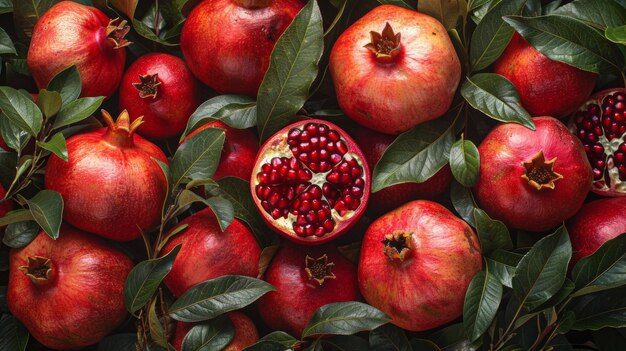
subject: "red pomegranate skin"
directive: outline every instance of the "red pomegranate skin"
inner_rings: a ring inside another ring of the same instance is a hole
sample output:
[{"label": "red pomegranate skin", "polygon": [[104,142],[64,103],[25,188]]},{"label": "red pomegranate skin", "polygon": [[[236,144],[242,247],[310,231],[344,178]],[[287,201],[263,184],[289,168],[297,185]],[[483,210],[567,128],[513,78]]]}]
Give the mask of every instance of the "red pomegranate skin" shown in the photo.
[{"label": "red pomegranate skin", "polygon": [[[13,209],[13,205],[11,201],[9,199],[8,201],[0,202],[0,218],[4,217],[5,215]],[[0,183],[0,200],[4,199],[6,195],[6,191],[2,185]],[[0,239],[1,241],[4,234],[4,227],[0,225]]]},{"label": "red pomegranate skin", "polygon": [[[318,308],[330,303],[362,300],[357,282],[355,265],[339,253],[335,246],[330,245],[311,247],[298,246],[290,244],[284,244],[276,253],[265,273],[265,280],[278,290],[266,294],[260,298],[257,304],[260,315],[263,320],[271,329],[285,331],[292,335],[299,337],[311,317]],[[307,256],[315,261],[324,255],[327,257],[326,263],[335,263],[330,269],[336,279],[324,279],[321,285],[314,279],[310,279],[305,269]]]},{"label": "red pomegranate skin", "polygon": [[259,273],[259,262],[261,249],[251,231],[240,221],[236,219],[222,232],[211,209],[206,208],[181,221],[179,225],[188,224],[187,228],[172,238],[163,248],[162,255],[169,253],[176,245],[183,244],[169,274],[163,279],[166,285],[174,295],[179,296],[198,283],[225,275],[240,275],[257,277]]},{"label": "red pomegranate skin", "polygon": [[[226,315],[230,320],[232,322],[235,334],[233,338],[223,351],[240,351],[249,346],[255,343],[259,340],[258,332],[252,320],[244,314],[240,312],[231,312]],[[171,343],[177,351],[181,350],[183,340],[185,336],[195,324],[193,323],[177,322],[175,331]]]},{"label": "red pomegranate skin", "polygon": [[[536,232],[548,231],[576,213],[582,205],[591,187],[592,172],[581,142],[569,132],[566,126],[555,118],[544,116],[533,118],[536,128],[535,132],[521,125],[511,123],[498,125],[491,131],[478,147],[480,155],[480,172],[479,179],[474,189],[475,196],[480,205],[492,218],[503,221],[508,227]],[[538,190],[522,177],[526,172],[523,162],[528,162],[541,150],[546,160],[556,159],[552,170],[564,178],[554,181],[554,189],[544,188]]]},{"label": "red pomegranate skin", "polygon": [[517,88],[523,107],[533,116],[548,116],[563,117],[569,115],[589,97],[595,85],[598,75],[594,73],[584,71],[564,63],[552,60],[540,53],[519,34],[515,33],[502,55],[493,65],[494,72],[507,78]]},{"label": "red pomegranate skin", "polygon": [[[446,165],[434,175],[423,183],[405,183],[391,186],[371,194],[368,212],[375,215],[380,215],[390,211],[405,203],[418,199],[432,199],[445,192],[452,180],[452,174],[449,165]],[[366,128],[361,127],[356,130],[355,139],[359,145],[365,156],[369,166],[372,171],[389,145],[395,140],[395,136],[379,133]]]},{"label": "red pomegranate skin", "polygon": [[626,198],[622,197],[620,198],[610,198],[602,199],[590,202],[584,205],[577,214],[566,222],[566,227],[569,233],[573,251],[571,265],[573,265],[581,259],[592,254],[606,242],[626,232]]},{"label": "red pomegranate skin", "polygon": [[205,0],[194,8],[188,16],[181,33],[181,50],[190,69],[199,80],[221,94],[230,93],[255,96],[269,65],[270,56],[276,42],[304,4],[299,0]]},{"label": "red pomegranate skin", "polygon": [[105,14],[96,8],[69,1],[62,1],[53,6],[41,16],[34,27],[27,57],[27,63],[30,71],[39,89],[45,88],[52,78],[63,70],[75,64],[81,76],[82,87],[81,96],[104,96],[109,97],[115,93],[123,74],[126,55],[124,47],[115,48],[115,44],[108,39],[106,33],[110,20]]},{"label": "red pomegranate skin", "polygon": [[[349,117],[365,127],[387,134],[398,134],[420,123],[437,118],[444,114],[449,108],[460,80],[461,68],[460,62],[445,28],[439,21],[427,15],[392,5],[383,5],[375,8],[357,21],[341,34],[334,45],[330,55],[329,67],[333,80],[338,101],[341,108]],[[388,22],[394,32],[401,34],[399,54],[390,62],[381,62],[374,53],[365,47],[371,40],[371,32],[381,33]]]},{"label": "red pomegranate skin", "polygon": [[138,135],[134,134],[133,125],[128,132],[128,114],[122,113],[115,126],[73,136],[67,140],[68,162],[64,161],[55,155],[51,156],[46,167],[45,180],[46,188],[60,192],[64,201],[63,219],[78,228],[113,240],[126,241],[138,238],[141,234],[140,230],[148,231],[160,223],[162,206],[167,192],[167,181],[160,167],[152,157],[168,165],[167,158],[157,146]]},{"label": "red pomegranate skin", "polygon": [[221,155],[219,164],[213,176],[213,180],[219,180],[225,177],[231,176],[240,178],[248,181],[251,176],[254,163],[259,147],[259,141],[257,136],[251,131],[247,129],[239,129],[230,127],[218,120],[207,123],[186,136],[183,142],[192,136],[208,128],[222,128],[225,132],[225,140]]},{"label": "red pomegranate skin", "polygon": [[[125,72],[120,86],[119,99],[120,110],[126,109],[134,119],[143,115],[144,122],[136,131],[146,138],[159,140],[171,138],[180,134],[184,129],[190,116],[200,104],[199,89],[197,81],[182,59],[175,56],[163,53],[152,53],[139,57]],[[154,82],[150,79],[155,73],[158,86],[154,86]],[[143,76],[149,83],[141,85]]]},{"label": "red pomegranate skin", "polygon": [[[392,323],[406,330],[419,331],[432,329],[454,320],[462,315],[465,293],[472,278],[481,270],[482,262],[480,245],[478,239],[468,224],[456,217],[447,209],[437,203],[427,200],[417,200],[408,203],[382,216],[372,223],[366,232],[362,244],[358,268],[358,279],[361,292],[368,303],[384,312],[392,318]],[[396,233],[413,233],[410,237],[411,248],[402,261],[398,258],[391,259],[385,254],[384,247],[385,235]]]},{"label": "red pomegranate skin", "polygon": [[10,151],[10,149],[6,143],[4,141],[0,135],[0,149],[7,151]]},{"label": "red pomegranate skin", "polygon": [[[52,239],[42,230],[29,245],[20,249],[12,249],[9,258],[9,278],[7,296],[8,307],[12,314],[23,323],[34,338],[46,347],[57,350],[75,349],[96,343],[119,327],[125,321],[127,314],[124,305],[123,292],[125,280],[133,266],[132,261],[122,252],[100,239],[68,226],[63,225],[58,240]],[[37,256],[49,258],[52,270],[47,279],[41,279],[36,285],[19,267],[29,265],[28,258]]]}]

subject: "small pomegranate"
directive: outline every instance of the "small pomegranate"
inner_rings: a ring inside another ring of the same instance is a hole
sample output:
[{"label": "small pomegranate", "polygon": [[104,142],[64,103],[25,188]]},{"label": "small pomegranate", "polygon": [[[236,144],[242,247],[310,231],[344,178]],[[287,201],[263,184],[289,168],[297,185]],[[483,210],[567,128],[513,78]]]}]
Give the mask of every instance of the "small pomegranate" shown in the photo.
[{"label": "small pomegranate", "polygon": [[123,294],[125,280],[133,266],[131,259],[117,249],[100,239],[64,225],[57,240],[52,239],[42,230],[29,245],[20,249],[12,249],[9,258],[9,276],[7,296],[8,307],[12,314],[23,323],[33,337],[46,347],[57,350],[75,349],[96,343],[121,325],[126,318]]},{"label": "small pomegranate", "polygon": [[177,136],[183,131],[190,116],[200,104],[199,87],[194,77],[182,59],[172,55],[161,53],[151,53],[143,56],[134,61],[124,74],[120,87],[119,100],[120,110],[126,109],[133,118],[143,116],[144,123],[136,130],[140,135],[152,139],[165,139]]},{"label": "small pomegranate", "polygon": [[461,70],[460,62],[446,30],[440,22],[427,15],[393,5],[383,5],[375,8],[353,24],[338,38],[331,51],[329,65],[340,107],[351,118],[365,127],[387,134],[398,134],[420,123],[440,117],[449,109],[460,80]]},{"label": "small pomegranate", "polygon": [[172,238],[162,249],[163,256],[181,243],[182,246],[169,274],[164,279],[166,286],[178,297],[190,288],[198,283],[224,275],[232,274],[256,277],[259,272],[260,247],[250,230],[240,221],[236,219],[222,232],[211,209],[205,208],[182,221],[180,225],[188,224],[187,228]]},{"label": "small pomegranate", "polygon": [[4,141],[0,135],[0,150],[10,151],[10,149],[6,143]]},{"label": "small pomegranate", "polygon": [[561,117],[569,115],[589,97],[595,85],[598,75],[594,73],[584,71],[564,63],[552,60],[540,53],[519,34],[515,33],[502,55],[493,65],[494,72],[507,78],[518,90],[523,107],[533,116],[550,116]]},{"label": "small pomegranate", "polygon": [[[241,312],[230,312],[227,315],[233,325],[234,331],[234,337],[228,345],[221,351],[240,351],[257,342],[259,338],[257,330],[252,320]],[[185,336],[195,324],[193,323],[177,322],[175,332],[172,339],[172,346],[178,351],[182,350],[182,343]]]},{"label": "small pomegranate", "polygon": [[126,54],[124,47],[131,43],[124,39],[130,28],[125,21],[111,20],[102,12],[96,8],[69,1],[62,1],[53,6],[41,16],[34,27],[26,61],[39,90],[43,89],[55,75],[72,65],[76,65],[81,77],[82,87],[81,96],[105,96],[109,97],[115,93],[123,75]]},{"label": "small pomegranate", "polygon": [[570,122],[570,130],[582,141],[586,153],[593,170],[593,184],[591,190],[596,193],[606,196],[626,196],[626,89],[622,88],[606,89],[595,94],[585,103],[578,110],[573,116]]},{"label": "small pomegranate", "polygon": [[206,124],[189,134],[183,141],[183,142],[200,131],[209,128],[220,128],[225,130],[225,140],[221,155],[219,164],[214,174],[213,179],[218,180],[230,176],[238,177],[245,180],[249,180],[251,176],[253,164],[259,148],[259,142],[257,136],[249,130],[232,128],[220,121],[215,120]]},{"label": "small pomegranate", "polygon": [[297,243],[311,245],[324,243],[344,233],[356,223],[367,207],[370,190],[370,172],[364,156],[352,138],[345,132],[335,125],[322,120],[308,119],[287,126],[269,138],[261,148],[256,158],[250,184],[254,202],[266,223],[276,232]]},{"label": "small pomegranate", "polygon": [[116,123],[104,109],[103,116],[108,127],[91,132],[73,136],[67,140],[68,163],[52,154],[48,162],[45,175],[45,184],[47,188],[59,192],[64,200],[64,219],[75,227],[113,240],[128,241],[139,237],[142,231],[150,230],[160,222],[162,205],[167,192],[167,181],[160,167],[153,158],[167,164],[167,158],[157,146],[134,133],[143,120],[139,117],[131,125],[128,113],[123,110]]},{"label": "small pomegranate", "polygon": [[262,319],[272,329],[285,331],[297,337],[301,335],[303,330],[316,310],[320,307],[330,303],[361,300],[356,275],[356,267],[333,246],[301,247],[290,244],[286,244],[279,249],[273,258],[265,274],[265,280],[276,287],[277,291],[268,293],[259,299],[257,306]]},{"label": "small pomegranate", "polygon": [[480,245],[478,239],[468,224],[456,217],[444,207],[434,202],[426,200],[417,200],[408,203],[382,216],[372,223],[365,234],[362,244],[358,268],[358,277],[360,290],[367,302],[390,316],[393,324],[410,331],[422,331],[436,328],[457,318],[462,315],[465,294],[471,280],[481,270],[482,262]]},{"label": "small pomegranate", "polygon": [[573,250],[573,254],[571,264],[572,266],[581,259],[592,254],[607,241],[616,237],[626,232],[626,198],[612,198],[593,201],[584,205],[577,214],[566,222],[566,226],[568,230]]},{"label": "small pomegranate", "polygon": [[190,69],[198,79],[219,93],[231,93],[255,96],[266,72],[275,43],[303,6],[301,0],[206,0],[193,9],[187,18],[181,33],[181,50]]},{"label": "small pomegranate", "polygon": [[549,230],[575,214],[582,205],[591,186],[592,173],[581,142],[567,130],[566,126],[552,117],[536,117],[533,118],[536,128],[535,132],[521,125],[511,123],[499,125],[491,131],[478,147],[480,155],[480,177],[474,189],[474,193],[481,207],[493,218],[503,221],[506,225],[514,228],[537,232]]},{"label": "small pomegranate", "polygon": [[[445,192],[449,185],[452,179],[452,174],[449,166],[447,165],[426,181],[422,183],[407,183],[391,186],[371,194],[370,205],[367,211],[375,215],[380,215],[398,207],[403,204],[416,199],[431,199]],[[369,129],[360,127],[356,130],[355,137],[365,156],[370,169],[373,169],[382,156],[387,147],[395,140],[394,136],[375,132]]]}]

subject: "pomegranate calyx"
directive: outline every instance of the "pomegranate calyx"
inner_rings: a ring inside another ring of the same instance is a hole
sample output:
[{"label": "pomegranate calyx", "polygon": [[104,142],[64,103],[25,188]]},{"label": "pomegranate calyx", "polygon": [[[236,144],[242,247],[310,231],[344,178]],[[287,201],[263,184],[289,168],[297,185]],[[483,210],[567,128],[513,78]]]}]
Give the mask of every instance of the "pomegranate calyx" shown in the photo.
[{"label": "pomegranate calyx", "polygon": [[107,40],[113,47],[115,49],[119,49],[127,46],[133,43],[124,38],[130,30],[130,26],[128,25],[126,20],[121,20],[118,18],[110,20],[105,32]]},{"label": "pomegranate calyx", "polygon": [[305,271],[309,279],[309,280],[313,280],[319,284],[319,286],[323,285],[327,279],[336,279],[335,273],[332,273],[332,269],[334,266],[334,262],[328,262],[328,258],[326,254],[325,254],[316,259],[313,258],[307,255],[305,258]]},{"label": "pomegranate calyx", "polygon": [[151,97],[152,99],[156,99],[158,92],[158,87],[161,83],[158,78],[158,73],[154,73],[156,74],[139,75],[140,82],[136,82],[131,84],[139,91],[140,98],[147,98]]},{"label": "pomegranate calyx", "polygon": [[542,150],[541,150],[533,156],[530,161],[524,161],[522,162],[526,172],[522,176],[523,179],[527,180],[529,185],[538,190],[541,190],[545,188],[550,189],[555,189],[555,182],[564,178],[561,174],[554,172],[554,166],[557,159],[556,157],[550,160],[546,160]]},{"label": "pomegranate calyx", "polygon": [[392,233],[385,235],[385,239],[381,241],[384,245],[384,254],[391,260],[400,260],[401,262],[405,260],[412,249],[412,243],[411,238],[413,234],[412,232],[408,233],[400,230],[397,230]]},{"label": "pomegranate calyx", "polygon": [[387,22],[381,34],[374,31],[370,31],[371,42],[363,46],[374,53],[378,62],[383,63],[389,63],[395,60],[396,57],[400,54],[401,50],[400,41],[401,43],[401,33],[395,34],[389,22]]},{"label": "pomegranate calyx", "polygon": [[114,121],[110,114],[106,110],[101,110],[104,120],[108,127],[104,138],[111,144],[121,147],[129,147],[133,145],[133,136],[136,130],[143,122],[143,116],[136,119],[131,123],[129,114],[128,114],[127,110],[123,110],[116,121]]},{"label": "pomegranate calyx", "polygon": [[37,256],[32,257],[30,256],[27,258],[28,262],[26,266],[20,266],[18,269],[31,279],[32,283],[39,285],[47,282],[51,280],[53,276],[53,266],[50,259],[45,257]]}]

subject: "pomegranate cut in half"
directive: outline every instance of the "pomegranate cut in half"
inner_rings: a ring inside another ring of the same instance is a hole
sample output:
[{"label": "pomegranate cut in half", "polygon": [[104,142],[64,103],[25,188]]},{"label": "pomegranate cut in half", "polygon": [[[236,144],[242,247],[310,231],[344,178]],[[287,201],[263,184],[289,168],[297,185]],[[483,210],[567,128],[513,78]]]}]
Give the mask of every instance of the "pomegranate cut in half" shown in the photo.
[{"label": "pomegranate cut in half", "polygon": [[297,243],[315,245],[330,241],[344,233],[356,223],[366,209],[370,193],[370,172],[364,156],[354,140],[343,130],[331,123],[322,120],[308,119],[287,126],[271,137],[265,142],[257,156],[253,170],[250,184],[254,202],[266,223],[276,232]]},{"label": "pomegranate cut in half", "polygon": [[582,141],[586,153],[593,170],[593,184],[591,190],[596,193],[606,196],[626,196],[626,88],[615,88],[601,91],[593,95],[572,117],[570,124],[570,130]]}]

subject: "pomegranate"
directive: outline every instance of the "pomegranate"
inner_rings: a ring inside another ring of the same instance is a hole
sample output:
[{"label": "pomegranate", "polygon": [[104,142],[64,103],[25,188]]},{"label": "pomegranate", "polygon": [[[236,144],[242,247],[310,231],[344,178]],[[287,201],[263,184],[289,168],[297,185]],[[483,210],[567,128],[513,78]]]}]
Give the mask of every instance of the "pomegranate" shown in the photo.
[{"label": "pomegranate", "polygon": [[58,350],[75,349],[96,343],[105,336],[119,327],[126,318],[123,294],[125,279],[133,267],[133,261],[118,249],[98,238],[64,225],[57,240],[52,239],[42,230],[30,244],[23,248],[11,250],[9,258],[9,278],[7,296],[8,307],[12,314],[23,323],[34,338],[46,347]]},{"label": "pomegranate", "polygon": [[591,186],[592,173],[581,142],[567,130],[566,126],[552,117],[537,117],[533,118],[536,127],[535,131],[514,123],[502,124],[494,128],[481,143],[478,148],[480,155],[480,172],[479,179],[474,189],[474,193],[481,207],[493,218],[503,221],[506,225],[514,228],[537,232],[549,230],[575,214],[582,205]]},{"label": "pomegranate", "polygon": [[199,87],[194,77],[182,59],[172,55],[161,53],[151,53],[138,58],[125,72],[120,87],[119,100],[120,110],[126,109],[135,118],[143,115],[144,123],[136,130],[140,135],[152,139],[166,139],[179,135],[184,129],[190,116],[200,104]]},{"label": "pomegranate", "polygon": [[53,6],[40,17],[34,27],[26,61],[39,90],[45,88],[51,79],[63,70],[72,65],[76,65],[81,77],[82,87],[81,96],[105,96],[109,97],[115,93],[123,75],[126,54],[124,47],[131,43],[123,37],[130,31],[126,21],[111,20],[102,12],[96,8],[69,1],[62,1]]},{"label": "pomegranate", "polygon": [[10,149],[6,143],[4,141],[0,135],[0,150],[10,151]]},{"label": "pomegranate", "polygon": [[[6,192],[1,183],[0,185],[0,218],[4,217],[8,212],[12,210],[13,206],[11,201],[7,199],[8,200],[4,200],[5,195],[6,197]],[[4,233],[4,227],[0,226],[0,242],[2,238]]]},{"label": "pomegranate", "polygon": [[573,252],[571,264],[572,266],[581,259],[592,254],[607,241],[616,237],[621,234],[626,232],[626,198],[610,198],[593,201],[584,205],[577,214],[566,222],[566,226],[568,230],[572,244]]},{"label": "pomegranate", "polygon": [[245,180],[250,179],[252,172],[253,163],[257,155],[259,142],[257,136],[249,130],[232,128],[220,121],[211,121],[189,134],[183,141],[183,142],[200,131],[209,128],[220,128],[225,130],[225,140],[221,155],[219,164],[214,174],[213,179],[218,180],[230,176],[238,177]]},{"label": "pomegranate", "polygon": [[299,337],[314,313],[318,308],[330,303],[361,300],[356,275],[356,267],[333,246],[301,247],[290,244],[285,244],[279,249],[273,258],[265,274],[265,280],[276,287],[277,291],[269,293],[260,298],[257,305],[261,317],[268,326],[275,330],[282,330]]},{"label": "pomegranate", "polygon": [[523,107],[533,116],[549,116],[562,117],[570,114],[588,98],[594,88],[598,75],[594,73],[584,71],[564,63],[552,60],[542,54],[533,47],[520,34],[516,32],[503,53],[493,66],[494,72],[506,77],[518,90]]},{"label": "pomegranate", "polygon": [[372,223],[366,232],[362,244],[358,268],[358,279],[361,292],[368,303],[389,315],[392,319],[392,323],[404,329],[418,331],[433,329],[451,321],[462,315],[465,294],[471,280],[481,270],[482,262],[480,245],[478,239],[468,224],[453,215],[449,210],[435,202],[424,200],[417,200],[408,203],[382,216]]},{"label": "pomegranate", "polygon": [[[403,204],[416,199],[432,199],[446,191],[452,179],[452,174],[449,166],[447,165],[423,183],[406,183],[391,186],[371,194],[370,206],[367,211],[377,216],[396,208]],[[390,135],[375,132],[369,129],[360,127],[356,130],[355,137],[365,156],[370,169],[373,169],[382,156],[387,147],[394,141],[395,137]]]},{"label": "pomegranate", "polygon": [[181,49],[192,72],[199,80],[220,93],[231,93],[255,96],[262,81],[269,64],[271,53],[277,40],[292,21],[304,4],[299,0],[205,0],[192,10],[186,20],[181,33]]},{"label": "pomegranate", "polygon": [[606,89],[595,94],[574,114],[570,123],[570,130],[582,141],[588,158],[593,170],[593,181],[591,191],[606,196],[626,196],[626,89],[622,88]]},{"label": "pomegranate", "polygon": [[370,190],[370,175],[369,168],[361,151],[350,136],[336,125],[321,120],[307,119],[287,126],[269,138],[261,148],[256,158],[250,185],[254,202],[266,223],[276,232],[297,243],[311,245],[324,243],[335,238],[344,233],[356,223],[367,207]]},{"label": "pomegranate", "polygon": [[168,253],[178,245],[183,244],[169,274],[165,277],[164,282],[174,295],[179,296],[193,286],[203,281],[230,274],[256,277],[259,272],[260,247],[250,230],[240,221],[236,219],[222,232],[211,209],[205,208],[182,221],[180,225],[188,224],[187,228],[172,238],[163,248],[162,255]]},{"label": "pomegranate", "polygon": [[420,123],[440,117],[449,109],[460,80],[461,70],[460,62],[446,30],[440,22],[427,15],[393,5],[383,5],[375,8],[353,24],[338,38],[331,51],[329,65],[340,107],[351,118],[362,125],[380,132],[390,134],[398,134]]},{"label": "pomegranate", "polygon": [[[234,336],[230,343],[221,351],[240,351],[257,342],[259,338],[257,330],[252,320],[241,312],[231,312],[226,315],[230,320],[234,329]],[[176,329],[171,342],[172,346],[178,351],[182,350],[182,343],[185,336],[195,324],[194,323],[176,322]]]},{"label": "pomegranate", "polygon": [[160,167],[153,158],[167,164],[167,158],[157,146],[134,133],[143,120],[139,117],[131,125],[128,113],[123,110],[116,123],[104,109],[103,116],[108,127],[91,132],[73,136],[67,140],[68,162],[64,161],[55,155],[50,156],[45,173],[45,184],[47,188],[59,192],[64,200],[64,219],[78,228],[113,240],[128,241],[139,237],[142,231],[150,230],[160,222],[162,205],[167,192],[167,181]]}]

